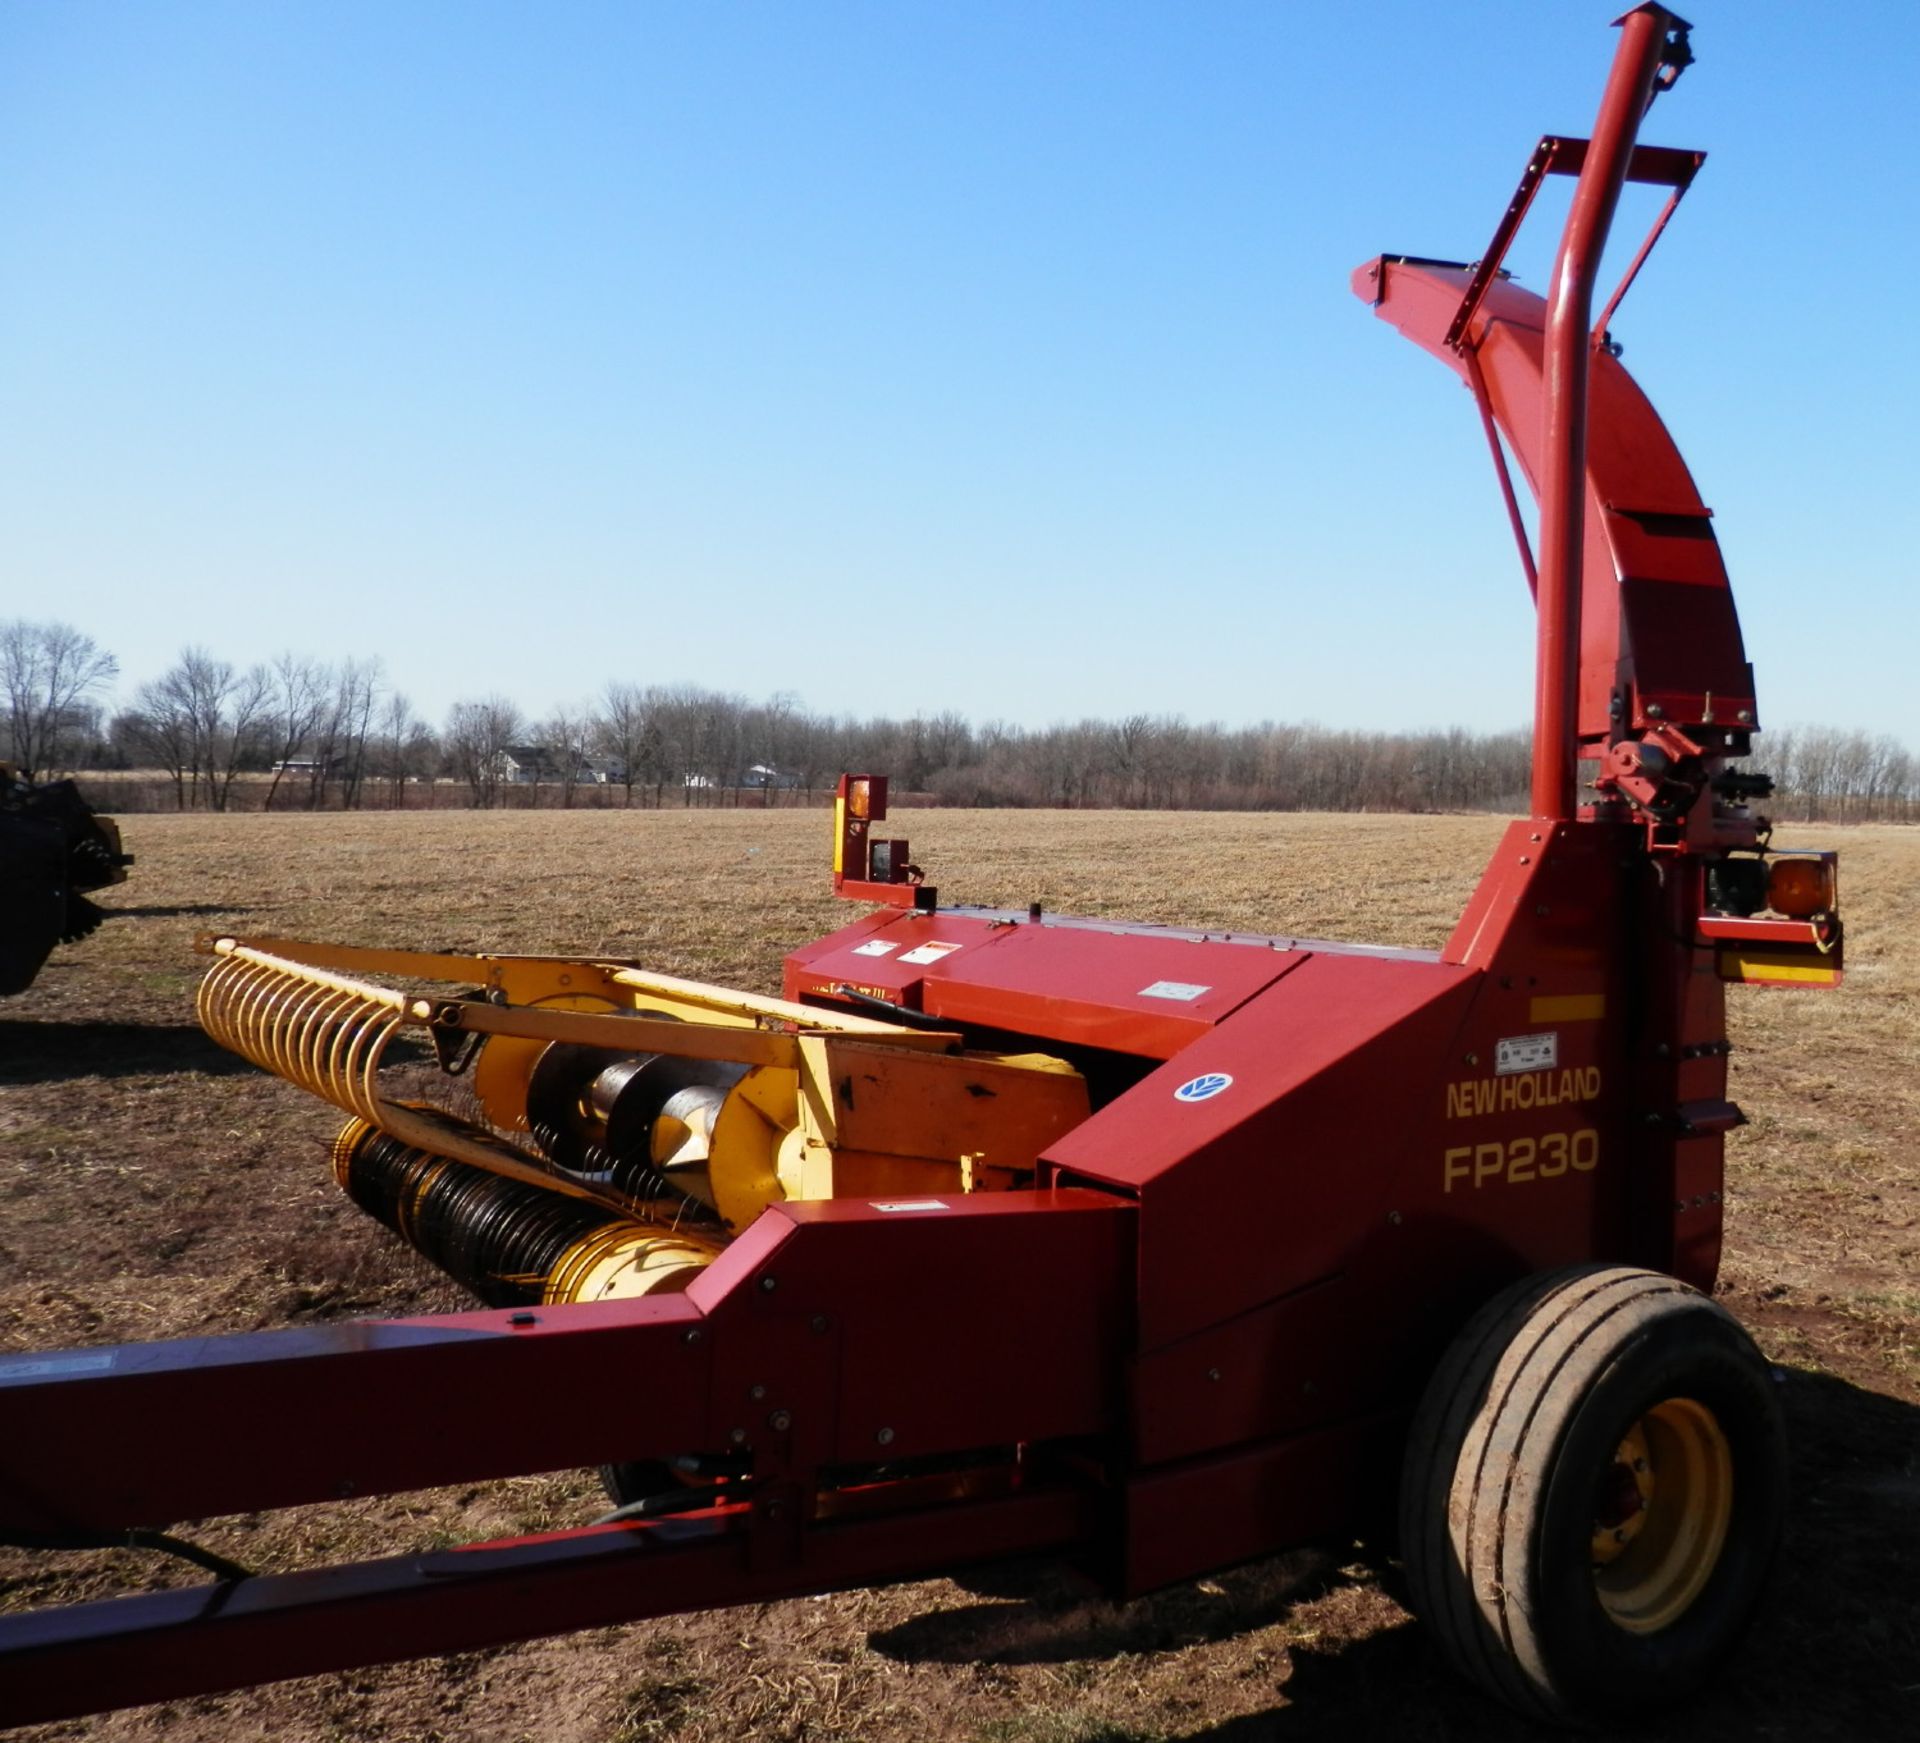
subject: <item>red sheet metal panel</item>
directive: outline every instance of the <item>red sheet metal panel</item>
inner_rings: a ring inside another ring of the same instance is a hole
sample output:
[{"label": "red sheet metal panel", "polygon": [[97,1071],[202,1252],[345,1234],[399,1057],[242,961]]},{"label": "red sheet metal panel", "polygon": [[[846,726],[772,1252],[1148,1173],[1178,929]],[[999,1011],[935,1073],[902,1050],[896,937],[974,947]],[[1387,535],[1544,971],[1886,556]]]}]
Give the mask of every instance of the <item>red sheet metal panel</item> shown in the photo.
[{"label": "red sheet metal panel", "polygon": [[930,1014],[1040,1034],[1070,1042],[1165,1059],[1208,1032],[1248,1000],[1310,960],[1304,953],[1141,933],[1118,934],[1045,925],[1016,927],[990,952],[951,955],[929,970],[922,1001]]},{"label": "red sheet metal panel", "polygon": [[1130,1440],[1134,1459],[1141,1465],[1157,1465],[1300,1430],[1359,1414],[1357,1402],[1375,1391],[1379,1377],[1357,1360],[1348,1330],[1356,1302],[1350,1276],[1328,1278],[1136,1358],[1130,1397]]},{"label": "red sheet metal panel", "polygon": [[[1424,1003],[1416,966],[1394,966],[1402,985],[1367,974],[1372,965],[1317,957],[1116,1105],[1123,1133],[1179,1131],[1187,1115],[1196,1154],[1153,1176],[1125,1170],[1142,1200],[1142,1348],[1134,1364],[1130,1419],[1134,1457],[1150,1465],[1405,1405],[1445,1336],[1475,1304],[1520,1275],[1589,1257],[1652,1263],[1667,1252],[1633,1214],[1648,1180],[1667,1180],[1658,1158],[1672,1092],[1648,1099],[1627,1044],[1638,1006],[1627,994],[1620,864],[1632,834],[1618,825],[1519,823],[1506,832],[1477,896],[1452,994]],[[1244,1083],[1225,1046],[1245,1036],[1256,1070],[1264,1046],[1293,1080],[1239,1125],[1229,1112]],[[1181,1217],[1188,1197],[1211,1206],[1213,1240],[1191,1227],[1188,1265],[1159,1245],[1164,1216]],[[1680,1067],[1681,1087],[1705,1095],[1722,1061],[1701,1054]],[[1095,1152],[1104,1136],[1099,1115],[1048,1153]],[[1194,1324],[1196,1301],[1220,1305],[1230,1284],[1244,1305],[1211,1324]],[[1180,1107],[1177,1091],[1215,1076],[1234,1081],[1196,1106]],[[1352,1045],[1353,1063],[1309,1051],[1319,1029]],[[1134,1097],[1174,1082],[1158,1116]]]},{"label": "red sheet metal panel", "polygon": [[797,999],[812,995],[833,997],[842,986],[915,1010],[923,1009],[922,988],[930,968],[962,952],[972,958],[995,947],[1017,929],[1011,924],[947,912],[897,912],[881,910],[789,954],[785,970],[785,996]]},{"label": "red sheet metal panel", "polygon": [[1139,1290],[1142,1346],[1153,1347],[1239,1313],[1334,1271],[1360,1231],[1387,1209],[1382,1199],[1408,1146],[1434,1119],[1453,1035],[1481,976],[1452,966],[1316,954],[1048,1150],[1044,1160],[1070,1178],[1100,1181],[1137,1195],[1141,1205]]},{"label": "red sheet metal panel", "polygon": [[[682,1295],[534,1310],[502,1310],[0,1359],[0,1530],[110,1529],[690,1451],[745,1450],[770,1469],[797,1469],[1103,1431],[1117,1425],[1130,1313],[1133,1207],[1101,1192],[1044,1190],[905,1202],[836,1201],[770,1208]],[[128,1424],[168,1425],[138,1459],[126,1457]]]},{"label": "red sheet metal panel", "polygon": [[1085,921],[1062,924],[938,911],[874,918],[795,953],[787,961],[787,995],[826,994],[843,984],[941,1018],[1153,1058],[1170,1057],[1307,959],[1305,953],[1284,945],[1203,939],[1143,928],[1102,929]]},{"label": "red sheet metal panel", "polygon": [[795,1236],[733,1295],[756,1330],[780,1318],[839,1344],[831,1460],[852,1463],[1089,1433],[1118,1426],[1125,1347],[1131,1335],[1134,1208],[1105,1193],[1065,1190],[931,1196],[895,1201],[835,1200],[778,1206],[766,1216],[790,1221]]},{"label": "red sheet metal panel", "polygon": [[[684,1296],[525,1311],[497,1310],[0,1358],[0,1530],[114,1529],[615,1461],[630,1447],[695,1447],[707,1432],[709,1343],[686,1339],[704,1317]],[[163,1425],[130,1458],[127,1441],[142,1425]],[[650,1387],[609,1386],[609,1375],[654,1375]],[[592,1409],[552,1408],[569,1398],[593,1399]],[[543,1401],[536,1407],[501,1407],[512,1399]]]},{"label": "red sheet metal panel", "polygon": [[1381,1511],[1381,1498],[1391,1494],[1405,1419],[1396,1415],[1354,1422],[1149,1473],[1129,1484],[1124,1496],[1121,1588],[1129,1596],[1334,1533],[1351,1533]]},{"label": "red sheet metal panel", "polygon": [[[1578,733],[1589,744],[1609,742],[1629,725],[1643,728],[1653,719],[1696,722],[1707,709],[1721,725],[1754,724],[1754,690],[1726,573],[1706,505],[1662,421],[1623,365],[1602,350],[1591,357],[1582,602]],[[1504,279],[1492,284],[1466,335],[1486,383],[1494,417],[1529,485],[1538,493],[1544,460],[1543,298]],[[1466,266],[1383,256],[1357,269],[1352,287],[1398,330],[1466,378],[1469,361],[1443,342],[1471,275]],[[1617,688],[1634,712],[1629,718],[1609,712]]]}]

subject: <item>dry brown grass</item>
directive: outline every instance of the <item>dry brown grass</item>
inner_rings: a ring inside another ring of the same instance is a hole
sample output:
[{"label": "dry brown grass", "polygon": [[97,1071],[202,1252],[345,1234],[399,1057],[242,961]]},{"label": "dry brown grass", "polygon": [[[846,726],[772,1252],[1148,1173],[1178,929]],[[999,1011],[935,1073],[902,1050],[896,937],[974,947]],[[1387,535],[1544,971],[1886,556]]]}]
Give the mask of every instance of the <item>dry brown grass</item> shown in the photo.
[{"label": "dry brown grass", "polygon": [[[824,891],[821,813],[462,813],[138,818],[129,830],[135,880],[108,897],[123,917],[54,961],[33,991],[0,1007],[0,1343],[28,1349],[454,1306],[453,1288],[352,1211],[327,1184],[319,1148],[336,1122],[318,1104],[211,1049],[191,1022],[195,932],[234,929],[438,947],[607,951],[680,973],[772,990],[785,949],[849,917]],[[123,1714],[43,1732],[58,1737],[610,1739],[858,1738],[1060,1743],[1132,1738],[1519,1738],[1535,1734],[1457,1687],[1434,1661],[1379,1577],[1340,1552],[1297,1554],[1119,1608],[1092,1601],[1046,1570],[1014,1570],[989,1592],[940,1581],[700,1616]],[[1790,1374],[1801,1500],[1779,1595],[1734,1674],[1689,1714],[1638,1735],[1697,1739],[1911,1736],[1919,1728],[1920,1604],[1909,1564],[1920,1539],[1920,937],[1907,919],[1920,878],[1920,833],[1859,828],[1841,833],[1853,972],[1839,996],[1743,993],[1734,1007],[1736,1093],[1753,1120],[1735,1139],[1726,1292]],[[1456,918],[1500,831],[1496,819],[934,812],[908,818],[917,856],[953,898],[1404,944],[1437,944]],[[203,1540],[263,1568],[579,1521],[595,1503],[588,1480],[569,1474],[204,1526]],[[0,1606],[28,1605],[175,1579],[142,1559],[0,1559]]]}]

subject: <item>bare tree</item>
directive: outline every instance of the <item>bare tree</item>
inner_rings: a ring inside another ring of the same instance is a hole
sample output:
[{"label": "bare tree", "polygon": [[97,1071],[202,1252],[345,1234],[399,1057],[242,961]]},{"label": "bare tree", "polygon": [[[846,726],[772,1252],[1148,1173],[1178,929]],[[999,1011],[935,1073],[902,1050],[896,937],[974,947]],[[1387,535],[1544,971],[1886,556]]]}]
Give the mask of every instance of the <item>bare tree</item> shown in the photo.
[{"label": "bare tree", "polygon": [[1122,719],[1110,726],[1110,749],[1116,785],[1115,797],[1120,804],[1130,806],[1140,803],[1149,759],[1153,748],[1154,722],[1146,714],[1135,714]]},{"label": "bare tree", "polygon": [[523,736],[521,713],[509,700],[496,694],[479,701],[462,700],[452,705],[444,738],[447,753],[455,775],[468,783],[475,804],[490,808],[498,802],[505,751]]},{"label": "bare tree", "polygon": [[200,646],[188,646],[172,668],[136,691],[135,706],[115,726],[140,756],[158,764],[172,779],[179,809],[204,801],[211,809],[226,810],[239,767],[248,754],[257,754],[259,726],[271,695],[271,675],[259,665],[242,674]]},{"label": "bare tree", "polygon": [[691,685],[676,685],[667,687],[652,687],[648,693],[653,723],[658,731],[658,752],[654,768],[656,808],[660,803],[664,786],[670,778],[680,784],[683,806],[691,806],[697,795],[711,791],[715,777],[710,765],[712,703],[715,698]]},{"label": "bare tree", "polygon": [[80,728],[92,733],[99,715],[91,700],[119,671],[115,658],[69,624],[18,619],[0,623],[0,679],[6,711],[6,757],[30,777],[76,762]]},{"label": "bare tree", "polygon": [[309,808],[317,808],[324,804],[327,785],[337,772],[342,785],[342,807],[356,807],[365,773],[374,712],[383,687],[383,669],[379,658],[363,661],[348,658],[337,671],[330,698],[321,713],[315,733],[315,765],[310,778]]},{"label": "bare tree", "polygon": [[634,786],[645,764],[652,724],[650,693],[622,680],[609,681],[603,692],[599,711],[592,725],[595,748],[618,767],[628,809],[632,807]]},{"label": "bare tree", "polygon": [[198,792],[197,742],[192,714],[175,672],[139,686],[133,707],[114,722],[113,730],[116,741],[126,746],[132,761],[160,768],[172,782],[177,809],[185,811]]},{"label": "bare tree", "polygon": [[592,753],[595,721],[590,705],[563,705],[555,710],[534,730],[553,762],[560,782],[562,808],[572,808],[580,778]]},{"label": "bare tree", "polygon": [[212,808],[222,811],[229,810],[234,780],[244,760],[259,754],[262,730],[273,693],[273,677],[267,666],[256,665],[235,676],[226,693],[223,711],[210,722],[207,757]]},{"label": "bare tree", "polygon": [[282,652],[271,668],[273,688],[265,722],[270,732],[273,770],[263,807],[270,811],[289,762],[308,745],[323,715],[331,679],[327,668],[310,658]]},{"label": "bare tree", "polygon": [[[1805,818],[1810,821],[1824,814],[1823,800],[1838,793],[1842,735],[1834,728],[1817,726],[1802,728],[1798,734],[1797,791],[1804,798]],[[1844,805],[1840,817],[1844,821]]]},{"label": "bare tree", "polygon": [[387,803],[394,808],[404,807],[407,780],[431,771],[436,746],[432,732],[416,714],[409,699],[399,691],[390,692],[379,710],[375,748],[371,755],[372,773],[387,783]]}]

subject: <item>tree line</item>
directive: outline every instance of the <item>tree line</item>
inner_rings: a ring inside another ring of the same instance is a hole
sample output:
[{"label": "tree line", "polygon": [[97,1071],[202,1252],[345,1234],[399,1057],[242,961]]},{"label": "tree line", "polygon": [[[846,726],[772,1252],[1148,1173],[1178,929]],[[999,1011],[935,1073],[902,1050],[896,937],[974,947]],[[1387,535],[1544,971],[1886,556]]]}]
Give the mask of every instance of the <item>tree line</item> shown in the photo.
[{"label": "tree line", "polygon": [[[676,806],[810,802],[847,769],[889,773],[896,789],[953,805],[1350,811],[1524,810],[1530,749],[1526,732],[1380,732],[1269,722],[1239,728],[1144,713],[1033,728],[946,712],[903,719],[816,714],[787,692],[759,701],[691,685],[609,681],[594,698],[533,717],[501,693],[458,700],[438,726],[422,717],[374,658],[330,664],[293,653],[243,669],[195,645],[116,708],[106,698],[119,669],[113,656],[70,625],[0,621],[0,683],[4,683],[5,758],[33,774],[148,774],[103,785],[98,799],[110,809],[324,809],[439,805]],[[1815,725],[1765,733],[1755,761],[1777,780],[1776,816],[1834,821],[1920,820],[1920,760],[1893,738]]]}]

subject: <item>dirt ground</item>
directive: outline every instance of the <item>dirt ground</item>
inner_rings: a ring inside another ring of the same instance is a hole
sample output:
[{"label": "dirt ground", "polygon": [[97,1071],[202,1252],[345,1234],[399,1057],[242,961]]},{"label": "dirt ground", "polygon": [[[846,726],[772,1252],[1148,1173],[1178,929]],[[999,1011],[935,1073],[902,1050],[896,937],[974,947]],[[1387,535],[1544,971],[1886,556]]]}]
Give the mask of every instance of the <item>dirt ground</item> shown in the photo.
[{"label": "dirt ground", "polygon": [[[128,826],[135,880],[104,898],[119,916],[0,1009],[0,1348],[27,1350],[453,1308],[459,1292],[345,1202],[328,1182],[322,1150],[339,1116],[213,1047],[193,1022],[194,934],[223,929],[430,947],[608,952],[676,972],[773,991],[783,951],[849,917],[824,895],[827,824],[818,811],[143,817]],[[1092,1600],[1045,1566],[678,1618],[458,1658],[332,1676],[22,1732],[37,1738],[500,1740],[851,1738],[1040,1743],[1135,1739],[1522,1739],[1540,1734],[1456,1684],[1396,1600],[1394,1572],[1339,1544],[1293,1554],[1120,1607]],[[1728,1676],[1686,1709],[1634,1736],[1700,1742],[1920,1737],[1920,927],[1920,830],[1824,830],[1842,848],[1851,973],[1839,994],[1738,993],[1733,1013],[1735,1093],[1751,1120],[1732,1140],[1725,1296],[1777,1363],[1794,1439],[1796,1504],[1771,1602]],[[1441,942],[1494,845],[1497,819],[921,812],[911,819],[916,854],[953,898],[1409,944]],[[567,1474],[195,1526],[197,1539],[256,1568],[275,1569],[580,1523],[601,1505],[590,1477]],[[0,1609],[177,1582],[172,1566],[124,1552],[52,1556],[0,1551]]]}]

